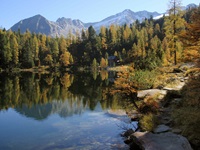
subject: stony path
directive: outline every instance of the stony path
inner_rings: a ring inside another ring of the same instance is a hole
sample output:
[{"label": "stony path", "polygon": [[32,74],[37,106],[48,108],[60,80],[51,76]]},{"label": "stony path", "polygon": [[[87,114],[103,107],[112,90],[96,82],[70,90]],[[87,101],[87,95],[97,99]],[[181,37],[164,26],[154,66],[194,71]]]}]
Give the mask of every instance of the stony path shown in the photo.
[{"label": "stony path", "polygon": [[[184,77],[183,73],[174,73],[176,77],[177,82],[178,81],[176,85],[170,86],[166,86],[161,89],[153,89],[138,91],[138,95],[137,95],[139,99],[143,99],[148,96],[153,96],[157,95],[158,99],[161,103],[159,110],[160,111],[159,120],[160,124],[155,128],[153,132],[137,132],[131,133],[131,131],[128,137],[128,144],[132,141],[138,145],[139,145],[141,149],[150,150],[192,150],[190,144],[186,138],[181,135],[180,136],[181,130],[179,129],[175,129],[170,127],[170,126],[173,121],[171,117],[171,114],[172,110],[171,105],[178,103],[182,100],[181,98],[180,91],[183,87],[189,78],[185,77]],[[166,100],[166,96],[170,96],[168,95],[172,96]]]}]

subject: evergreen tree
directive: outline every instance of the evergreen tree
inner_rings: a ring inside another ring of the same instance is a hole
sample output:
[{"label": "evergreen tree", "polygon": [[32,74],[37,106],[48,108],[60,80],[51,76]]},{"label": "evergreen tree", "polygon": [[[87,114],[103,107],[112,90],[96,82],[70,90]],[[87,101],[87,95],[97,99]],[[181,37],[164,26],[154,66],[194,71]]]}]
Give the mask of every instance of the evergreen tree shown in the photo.
[{"label": "evergreen tree", "polygon": [[67,50],[67,45],[66,41],[62,35],[61,38],[59,40],[59,49],[61,54],[64,54]]},{"label": "evergreen tree", "polygon": [[123,31],[123,42],[126,43],[130,42],[129,39],[130,41],[131,31],[131,30],[126,24]]},{"label": "evergreen tree", "polygon": [[106,30],[106,29],[103,25],[100,29],[100,35],[102,48],[105,50],[107,50],[108,46],[107,45]]},{"label": "evergreen tree", "polygon": [[88,29],[88,40],[92,42],[92,44],[95,44],[93,42],[95,42],[96,36],[96,32],[92,26],[91,25]]},{"label": "evergreen tree", "polygon": [[11,47],[13,58],[12,60],[15,67],[18,65],[19,61],[19,52],[17,40],[15,35],[13,33],[11,36],[10,42],[11,40],[10,44],[11,42]]},{"label": "evergreen tree", "polygon": [[196,8],[198,9],[193,10],[193,13],[190,19],[192,21],[186,25],[186,30],[182,32],[180,36],[182,41],[186,47],[186,49],[184,51],[184,55],[186,60],[194,61],[200,57],[200,25],[200,7]]},{"label": "evergreen tree", "polygon": [[22,49],[22,67],[25,68],[30,68],[34,66],[34,62],[33,53],[30,46],[31,44],[30,39],[27,39],[23,48]]},{"label": "evergreen tree", "polygon": [[100,63],[100,67],[102,68],[106,68],[108,64],[108,63],[102,56]]},{"label": "evergreen tree", "polygon": [[39,56],[39,45],[37,35],[36,37],[35,33],[31,39],[31,48],[33,52],[35,62],[37,65],[37,67],[40,63]]},{"label": "evergreen tree", "polygon": [[110,40],[111,45],[115,45],[117,42],[117,33],[116,26],[115,25],[111,25],[110,28],[109,33],[110,31],[110,39],[111,41]]},{"label": "evergreen tree", "polygon": [[96,58],[94,58],[92,62],[92,66],[91,64],[92,70],[97,70],[98,64]]},{"label": "evergreen tree", "polygon": [[12,59],[12,55],[13,57],[11,47],[10,46],[10,42],[8,38],[6,41],[7,41],[5,45],[4,46],[3,56],[5,65],[5,67],[8,67],[9,69]]},{"label": "evergreen tree", "polygon": [[169,16],[167,17],[165,17],[165,21],[164,26],[165,34],[169,44],[168,48],[170,48],[171,56],[175,57],[174,58],[174,64],[177,64],[177,50],[176,43],[179,39],[178,38],[178,34],[179,34],[181,30],[183,30],[185,26],[184,25],[185,22],[183,18],[183,13],[181,9],[181,1],[179,0],[170,0],[170,9],[168,10]]},{"label": "evergreen tree", "polygon": [[53,60],[55,64],[58,60],[59,52],[59,48],[58,44],[57,39],[52,39],[51,48],[52,50]]},{"label": "evergreen tree", "polygon": [[51,66],[53,62],[53,59],[51,54],[47,54],[47,55],[44,59],[44,61],[46,65],[50,65]]},{"label": "evergreen tree", "polygon": [[6,34],[5,36],[6,33],[2,30],[0,30],[0,67],[5,68],[5,59],[4,55],[6,40]]},{"label": "evergreen tree", "polygon": [[84,30],[82,29],[81,35],[82,41],[86,41],[87,40],[87,36]]},{"label": "evergreen tree", "polygon": [[71,57],[71,54],[70,53],[66,51],[67,52],[62,53],[60,56],[60,64],[65,67],[66,67],[74,62],[71,61],[73,61]]},{"label": "evergreen tree", "polygon": [[46,43],[47,40],[46,35],[42,34],[41,36],[40,34],[40,51],[43,53],[47,50]]}]

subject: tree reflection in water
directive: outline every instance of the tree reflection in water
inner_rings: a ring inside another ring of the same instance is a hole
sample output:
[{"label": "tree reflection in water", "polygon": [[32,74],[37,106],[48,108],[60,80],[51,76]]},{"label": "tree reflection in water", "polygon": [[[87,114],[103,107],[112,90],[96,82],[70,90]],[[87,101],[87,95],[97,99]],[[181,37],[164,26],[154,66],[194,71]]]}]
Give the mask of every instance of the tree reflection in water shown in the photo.
[{"label": "tree reflection in water", "polygon": [[[28,117],[34,118],[36,120],[44,120],[50,115],[55,113],[64,118],[70,116],[74,114],[80,114],[87,109],[94,110],[98,103],[100,102],[102,109],[118,109],[126,106],[126,100],[120,101],[116,96],[112,97],[108,94],[110,89],[113,83],[108,81],[113,78],[115,73],[109,73],[105,71],[101,71],[95,75],[95,76],[89,73],[74,74],[66,73],[39,74],[33,73],[7,74],[0,74],[0,110],[5,110],[9,108],[14,108],[18,112]],[[113,75],[110,77],[109,74]]]}]

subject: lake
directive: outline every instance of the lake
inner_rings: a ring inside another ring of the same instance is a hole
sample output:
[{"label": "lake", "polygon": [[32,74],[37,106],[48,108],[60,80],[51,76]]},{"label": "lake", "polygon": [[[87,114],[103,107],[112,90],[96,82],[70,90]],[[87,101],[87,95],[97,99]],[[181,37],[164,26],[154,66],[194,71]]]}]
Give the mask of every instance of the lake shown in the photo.
[{"label": "lake", "polygon": [[0,74],[0,149],[3,150],[56,150],[64,149],[75,150],[111,149],[116,150],[125,149],[125,150],[130,148],[123,142],[123,138],[121,135],[125,128],[132,126],[129,119],[127,118],[124,110],[127,105],[126,100],[121,100],[115,97],[109,96],[110,85],[111,87],[116,73],[101,72],[101,73],[94,74],[84,73],[75,75],[68,73],[36,74],[30,73]]}]

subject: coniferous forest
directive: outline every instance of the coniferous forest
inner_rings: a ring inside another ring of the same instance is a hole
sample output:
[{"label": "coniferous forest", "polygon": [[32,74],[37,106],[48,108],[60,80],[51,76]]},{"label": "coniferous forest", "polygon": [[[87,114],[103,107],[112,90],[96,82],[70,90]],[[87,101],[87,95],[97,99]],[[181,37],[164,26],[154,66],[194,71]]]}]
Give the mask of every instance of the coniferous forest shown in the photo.
[{"label": "coniferous forest", "polygon": [[[199,128],[200,118],[200,95],[199,97],[200,88],[200,7],[183,9],[179,4],[177,0],[173,0],[167,14],[159,19],[144,19],[142,23],[137,20],[131,24],[125,24],[121,26],[113,25],[106,27],[102,26],[98,32],[91,26],[87,29],[83,29],[75,34],[70,33],[65,37],[52,37],[41,34],[32,33],[28,30],[24,33],[4,29],[0,29],[0,76],[2,80],[0,83],[0,97],[2,97],[0,104],[0,111],[11,107],[22,106],[27,103],[29,107],[39,104],[46,104],[57,99],[64,101],[68,99],[71,106],[76,94],[85,105],[77,105],[85,108],[88,104],[90,109],[94,110],[98,102],[96,99],[101,100],[102,108],[110,107],[111,103],[108,99],[114,97],[112,108],[117,108],[117,104],[124,105],[130,105],[132,111],[132,105],[142,116],[137,120],[140,127],[143,131],[152,131],[160,118],[158,116],[164,106],[160,110],[160,101],[169,99],[170,106],[172,101],[176,102],[170,109],[168,117],[172,125],[181,130],[181,134],[188,138],[194,149],[199,149],[200,145],[200,132]],[[165,90],[165,85],[170,84],[177,80],[184,84],[182,89],[175,93],[170,91],[173,96],[166,95],[162,100],[158,101],[158,94],[154,97],[145,97],[142,102],[137,96],[138,91],[150,89]],[[110,68],[119,64],[122,69],[116,74],[117,68]],[[92,70],[93,79],[89,78],[90,72],[87,70]],[[184,68],[180,69],[181,64],[185,64]],[[107,69],[114,70],[107,73]],[[80,95],[83,95],[86,99],[82,99]],[[43,119],[47,117],[42,117],[38,119]],[[36,74],[32,73],[36,70]],[[189,64],[192,64],[191,69]],[[46,74],[42,72],[47,71]]]},{"label": "coniferous forest", "polygon": [[166,66],[179,63],[184,60],[192,60],[194,56],[200,55],[192,42],[196,39],[189,35],[194,34],[198,32],[199,28],[198,23],[200,20],[199,16],[200,8],[191,8],[186,11],[182,11],[178,5],[176,5],[169,10],[169,16],[165,16],[157,20],[153,20],[153,18],[146,19],[141,23],[137,21],[129,25],[126,24],[122,26],[112,25],[107,28],[102,26],[98,34],[91,25],[87,30],[82,30],[82,33],[78,33],[75,35],[69,34],[67,38],[59,37],[54,38],[41,34],[32,33],[28,30],[24,33],[17,32],[7,31],[4,29],[0,29],[0,68],[4,69],[23,68],[30,68],[43,66],[54,67],[87,67],[92,66],[94,67],[99,66],[105,68],[108,64],[109,56],[117,56],[120,62],[119,64],[123,64],[134,63],[135,67],[139,69],[153,69],[160,66]]}]

